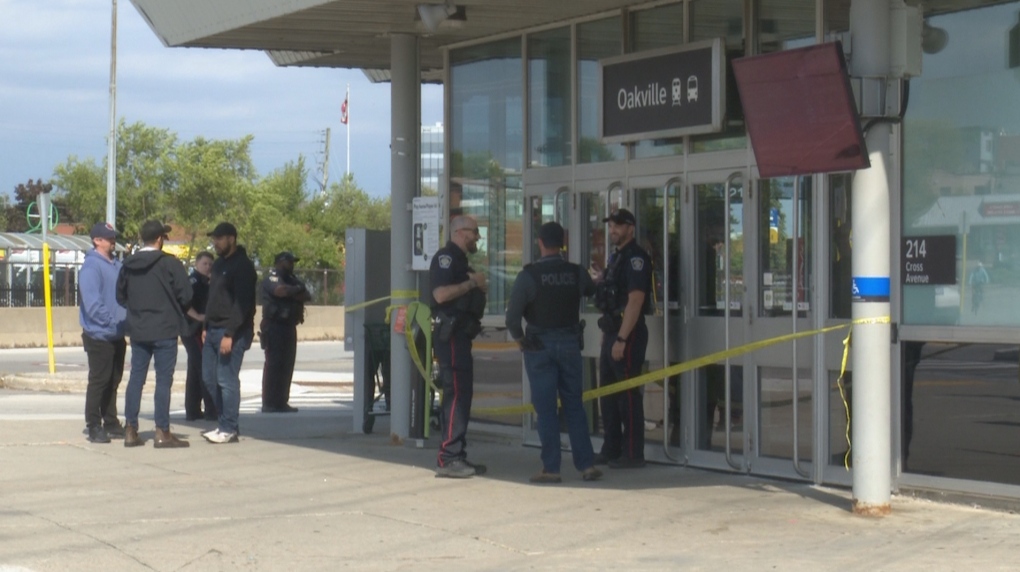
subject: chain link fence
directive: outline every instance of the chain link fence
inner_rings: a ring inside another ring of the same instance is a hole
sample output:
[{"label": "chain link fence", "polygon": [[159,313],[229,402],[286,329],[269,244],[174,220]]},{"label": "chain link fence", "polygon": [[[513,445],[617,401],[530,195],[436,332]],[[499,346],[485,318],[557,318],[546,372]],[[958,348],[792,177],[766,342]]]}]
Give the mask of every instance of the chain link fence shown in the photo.
[{"label": "chain link fence", "polygon": [[[44,275],[42,265],[37,263],[20,263],[8,261],[0,261],[0,308],[8,307],[41,307],[45,305],[44,288]],[[308,305],[339,306],[344,305],[344,271],[331,269],[312,270],[299,269],[294,272],[306,285],[313,299]],[[81,264],[55,264],[50,267],[52,302],[53,306],[78,306],[78,274]],[[260,280],[266,275],[269,269],[257,269]]]}]

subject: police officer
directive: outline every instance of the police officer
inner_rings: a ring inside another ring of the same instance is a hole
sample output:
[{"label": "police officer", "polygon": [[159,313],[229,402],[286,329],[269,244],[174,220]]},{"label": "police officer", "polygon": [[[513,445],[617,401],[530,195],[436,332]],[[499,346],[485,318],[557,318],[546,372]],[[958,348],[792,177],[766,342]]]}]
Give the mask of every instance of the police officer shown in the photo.
[{"label": "police officer", "polygon": [[187,369],[185,399],[186,420],[191,421],[202,419],[215,421],[218,417],[214,400],[202,380],[202,343],[204,315],[208,298],[210,276],[214,257],[210,251],[200,251],[196,257],[194,267],[189,278],[193,293],[192,304],[186,313],[187,319],[187,332],[180,337],[187,354]]},{"label": "police officer", "polygon": [[285,251],[275,256],[274,267],[262,282],[260,293],[263,310],[260,330],[265,359],[262,383],[262,412],[267,413],[291,413],[299,410],[288,404],[296,354],[296,326],[304,321],[304,303],[310,301],[310,296],[304,284],[293,273],[295,263],[299,260],[291,252]]},{"label": "police officer", "polygon": [[436,475],[440,477],[466,478],[485,472],[485,466],[468,463],[466,456],[466,434],[473,392],[473,361],[471,353],[472,340],[481,331],[480,321],[484,311],[487,283],[485,275],[474,271],[468,264],[467,254],[476,252],[479,235],[477,222],[471,217],[462,215],[451,220],[451,237],[447,244],[436,252],[431,264],[429,276],[433,299],[432,310],[435,321],[433,332],[433,347],[439,366],[442,385],[441,441],[437,462]]},{"label": "police officer", "polygon": [[[538,242],[541,258],[533,264],[526,265],[515,281],[507,309],[506,327],[524,353],[524,362],[531,390],[531,399],[537,415],[538,432],[542,447],[541,458],[544,469],[529,480],[534,483],[560,483],[561,450],[557,398],[561,401],[569,435],[574,465],[585,481],[597,480],[602,474],[594,465],[594,455],[582,402],[582,365],[581,346],[583,327],[580,323],[580,298],[594,294],[595,286],[589,274],[578,265],[566,261],[560,253],[564,240],[564,230],[557,222],[542,224],[538,233]],[[521,317],[527,320],[527,334],[521,327]]]},{"label": "police officer", "polygon": [[[603,333],[600,361],[600,384],[604,386],[634,377],[639,374],[644,361],[648,340],[648,332],[644,316],[646,306],[650,301],[652,282],[652,264],[648,253],[634,241],[636,219],[627,209],[618,209],[602,221],[608,223],[609,236],[616,248],[597,285],[596,304],[603,313],[598,323]],[[633,388],[626,391],[610,394],[600,399],[604,430],[604,440],[601,452],[596,457],[596,464],[606,463],[612,468],[638,468],[644,466],[644,419],[642,388]]]}]

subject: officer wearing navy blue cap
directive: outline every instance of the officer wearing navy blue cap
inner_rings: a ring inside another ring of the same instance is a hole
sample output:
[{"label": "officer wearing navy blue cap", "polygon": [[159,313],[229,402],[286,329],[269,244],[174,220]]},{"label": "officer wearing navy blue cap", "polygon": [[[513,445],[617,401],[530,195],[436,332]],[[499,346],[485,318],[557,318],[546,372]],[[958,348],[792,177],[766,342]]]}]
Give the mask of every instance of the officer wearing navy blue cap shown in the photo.
[{"label": "officer wearing navy blue cap", "polygon": [[[605,219],[611,241],[616,247],[597,285],[596,304],[603,313],[598,323],[603,333],[600,361],[600,385],[604,386],[632,378],[639,374],[644,363],[648,340],[648,330],[643,316],[650,301],[652,282],[652,261],[647,252],[638,245],[635,236],[636,219],[628,209],[618,209]],[[600,408],[603,416],[604,440],[601,452],[596,457],[596,464],[607,464],[612,468],[638,468],[644,466],[644,408],[641,387],[606,395],[600,399]]]},{"label": "officer wearing navy blue cap", "polygon": [[304,283],[294,275],[294,264],[299,260],[292,252],[284,251],[275,256],[274,267],[262,282],[260,297],[263,310],[260,331],[261,344],[266,354],[262,382],[262,412],[267,413],[293,413],[299,410],[288,404],[295,362],[297,341],[296,326],[304,321],[304,305],[311,297]]}]

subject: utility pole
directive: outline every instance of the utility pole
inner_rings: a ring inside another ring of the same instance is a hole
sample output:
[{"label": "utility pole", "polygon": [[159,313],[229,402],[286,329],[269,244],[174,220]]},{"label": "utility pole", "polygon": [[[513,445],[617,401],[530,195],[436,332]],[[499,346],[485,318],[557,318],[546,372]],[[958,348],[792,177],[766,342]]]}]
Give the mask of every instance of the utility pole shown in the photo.
[{"label": "utility pole", "polygon": [[109,111],[110,129],[108,139],[107,195],[106,214],[106,221],[117,228],[116,215],[116,177],[117,155],[116,110],[116,65],[117,15],[117,0],[112,0],[111,54],[109,93],[110,113]]},{"label": "utility pole", "polygon": [[322,179],[321,194],[325,194],[326,190],[328,187],[328,174],[330,150],[330,129],[328,126],[325,131],[325,151],[322,169],[323,175]]}]

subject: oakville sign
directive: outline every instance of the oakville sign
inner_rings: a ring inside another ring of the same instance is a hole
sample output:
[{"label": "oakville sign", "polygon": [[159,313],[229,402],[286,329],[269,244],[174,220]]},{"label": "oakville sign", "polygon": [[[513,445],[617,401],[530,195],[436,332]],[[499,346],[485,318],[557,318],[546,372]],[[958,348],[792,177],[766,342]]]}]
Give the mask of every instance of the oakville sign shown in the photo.
[{"label": "oakville sign", "polygon": [[601,70],[600,103],[600,133],[603,142],[631,142],[640,140],[715,132],[722,128],[725,99],[725,63],[721,38],[686,45],[609,58],[600,61]]}]

